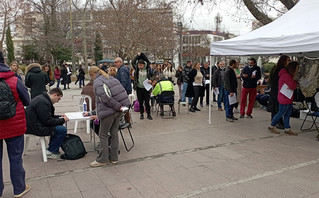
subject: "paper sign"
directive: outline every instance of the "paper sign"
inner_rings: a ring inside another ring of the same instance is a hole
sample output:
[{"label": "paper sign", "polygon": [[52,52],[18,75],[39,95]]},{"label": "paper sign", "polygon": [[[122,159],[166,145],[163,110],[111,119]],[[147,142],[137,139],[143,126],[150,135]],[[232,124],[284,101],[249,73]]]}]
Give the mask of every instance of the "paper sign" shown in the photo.
[{"label": "paper sign", "polygon": [[256,76],[257,70],[254,70],[252,73],[253,76]]},{"label": "paper sign", "polygon": [[228,97],[229,101],[229,105],[231,105],[237,103],[237,100],[235,92],[231,98],[230,94]]},{"label": "paper sign", "polygon": [[152,88],[152,86],[148,81],[148,79],[146,79],[143,83],[145,89],[148,91]]},{"label": "paper sign", "polygon": [[219,89],[217,88],[215,89],[213,89],[213,93],[216,95],[220,94],[219,93]]},{"label": "paper sign", "polygon": [[287,98],[291,99],[293,95],[293,90],[289,89],[288,85],[284,83],[281,89],[280,88],[280,93],[281,93],[287,97]]}]

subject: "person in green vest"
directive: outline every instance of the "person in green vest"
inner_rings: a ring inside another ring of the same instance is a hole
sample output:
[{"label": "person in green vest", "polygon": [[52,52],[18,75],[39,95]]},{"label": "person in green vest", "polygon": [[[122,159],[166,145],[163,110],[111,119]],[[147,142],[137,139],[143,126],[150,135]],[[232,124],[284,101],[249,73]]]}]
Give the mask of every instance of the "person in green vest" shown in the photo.
[{"label": "person in green vest", "polygon": [[157,96],[157,100],[160,104],[160,115],[163,116],[164,116],[164,112],[163,103],[170,103],[170,107],[172,112],[172,114],[175,118],[176,114],[174,106],[174,86],[172,82],[170,80],[164,79],[160,81],[159,82],[156,78],[152,78],[152,85],[154,88],[152,92],[152,93],[156,98]]}]

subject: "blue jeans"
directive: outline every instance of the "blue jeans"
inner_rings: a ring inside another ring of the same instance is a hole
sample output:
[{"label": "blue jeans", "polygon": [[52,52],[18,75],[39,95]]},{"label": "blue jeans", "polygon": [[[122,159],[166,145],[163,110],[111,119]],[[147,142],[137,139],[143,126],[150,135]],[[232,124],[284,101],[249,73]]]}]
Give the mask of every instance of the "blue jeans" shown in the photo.
[{"label": "blue jeans", "polygon": [[[24,146],[24,135],[20,135],[22,136],[17,136],[12,138],[4,139],[6,143],[7,147],[7,151],[9,159],[10,165],[10,176],[14,191],[14,194],[17,195],[21,193],[25,190],[26,186],[25,185],[25,171],[23,167],[23,162],[22,157]],[[3,144],[3,140],[0,140],[0,196],[2,196],[4,187],[3,179],[2,166]]]},{"label": "blue jeans", "polygon": [[284,104],[279,104],[279,110],[277,114],[273,117],[271,124],[271,126],[275,126],[283,116],[284,118],[284,127],[285,129],[289,129],[290,128],[290,124],[289,122],[290,120],[290,116],[292,112],[292,104],[282,105]]},{"label": "blue jeans", "polygon": [[84,79],[81,79],[80,77],[79,81],[79,85],[80,87],[83,86],[84,87],[85,86],[84,83]]},{"label": "blue jeans", "polygon": [[[182,86],[182,100],[180,101],[185,102],[186,101],[186,97],[185,94],[186,96],[186,92],[188,84],[189,83],[184,82]],[[190,104],[192,100],[192,98],[188,98],[188,103]]]},{"label": "blue jeans", "polygon": [[[222,108],[221,104],[225,94],[224,91],[224,87],[222,84],[219,88],[218,101],[217,99],[218,108]],[[225,100],[224,102],[224,108],[225,106]]]},{"label": "blue jeans", "polygon": [[50,141],[48,150],[53,153],[59,153],[59,149],[62,144],[65,137],[67,133],[67,128],[61,125],[59,125],[55,127],[55,130],[56,134],[50,137]]},{"label": "blue jeans", "polygon": [[227,97],[231,94],[230,93],[228,90],[224,89],[224,105],[226,117],[233,117],[234,113],[233,114],[233,109],[235,104],[230,105],[229,102],[229,98]]},{"label": "blue jeans", "polygon": [[55,87],[59,88],[60,83],[60,79],[56,79],[57,81],[57,86]]}]

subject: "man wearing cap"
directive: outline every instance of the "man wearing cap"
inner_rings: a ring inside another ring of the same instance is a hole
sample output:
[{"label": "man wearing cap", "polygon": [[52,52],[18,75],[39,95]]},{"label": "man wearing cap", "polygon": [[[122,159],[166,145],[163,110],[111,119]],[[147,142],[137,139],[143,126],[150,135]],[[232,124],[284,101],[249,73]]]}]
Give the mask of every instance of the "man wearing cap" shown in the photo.
[{"label": "man wearing cap", "polygon": [[150,72],[150,67],[149,69],[150,62],[144,53],[138,53],[136,57],[132,60],[132,64],[135,70],[135,77],[133,85],[135,90],[137,91],[137,96],[140,108],[140,120],[144,119],[144,106],[145,104],[147,115],[147,119],[151,120],[153,119],[150,112],[150,90],[146,90],[143,83],[146,79],[148,79],[148,83],[151,83],[151,79],[152,75]]}]

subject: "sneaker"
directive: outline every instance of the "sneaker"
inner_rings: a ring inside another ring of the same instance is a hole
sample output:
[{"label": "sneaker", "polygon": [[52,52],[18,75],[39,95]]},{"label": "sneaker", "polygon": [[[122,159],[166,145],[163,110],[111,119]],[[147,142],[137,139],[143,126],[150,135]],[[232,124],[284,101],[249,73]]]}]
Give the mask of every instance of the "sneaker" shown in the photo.
[{"label": "sneaker", "polygon": [[222,108],[218,108],[218,111],[223,111],[223,109]]},{"label": "sneaker", "polygon": [[109,163],[103,163],[97,162],[96,160],[90,163],[91,168],[92,167],[99,167],[107,165]]},{"label": "sneaker", "polygon": [[149,114],[148,116],[147,114],[147,119],[152,120],[153,120],[152,116]]},{"label": "sneaker", "polygon": [[230,122],[234,122],[234,120],[232,118],[228,117],[226,117],[226,121]]},{"label": "sneaker", "polygon": [[48,160],[49,159],[60,159],[61,154],[60,153],[56,153],[50,152],[48,149],[46,152]]},{"label": "sneaker", "polygon": [[236,120],[238,120],[238,118],[237,118],[233,116],[232,115],[231,119]]},{"label": "sneaker", "polygon": [[195,112],[197,111],[193,108],[190,108],[189,111],[191,112]]},{"label": "sneaker", "polygon": [[172,116],[175,117],[176,117],[176,112],[172,112]]},{"label": "sneaker", "polygon": [[288,130],[286,130],[283,132],[289,135],[299,136],[298,135],[298,134],[294,132],[290,129]]},{"label": "sneaker", "polygon": [[248,115],[245,117],[249,118],[253,118],[253,116],[252,115]]},{"label": "sneaker", "polygon": [[268,128],[271,133],[280,134],[279,130],[278,132],[276,128],[277,127],[270,126]]},{"label": "sneaker", "polygon": [[244,118],[244,115],[240,115],[239,118]]},{"label": "sneaker", "polygon": [[118,160],[110,160],[108,161],[112,164],[117,164],[118,162]]},{"label": "sneaker", "polygon": [[141,121],[142,120],[144,119],[144,115],[142,113],[140,116]]},{"label": "sneaker", "polygon": [[30,191],[31,188],[30,187],[27,183],[26,186],[25,190],[21,193],[17,195],[14,195],[15,198],[19,198],[26,194],[26,193]]},{"label": "sneaker", "polygon": [[196,110],[194,111],[202,111],[196,107],[192,109]]}]

